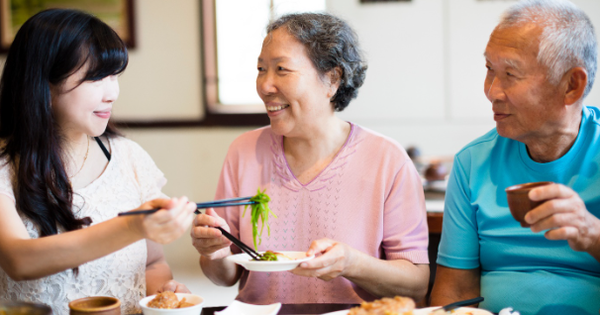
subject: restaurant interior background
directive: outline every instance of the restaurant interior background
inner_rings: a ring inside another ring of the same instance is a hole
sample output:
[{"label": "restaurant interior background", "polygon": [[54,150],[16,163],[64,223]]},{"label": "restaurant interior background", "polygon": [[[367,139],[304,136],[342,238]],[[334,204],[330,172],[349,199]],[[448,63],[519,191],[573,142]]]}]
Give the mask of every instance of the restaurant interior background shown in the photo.
[{"label": "restaurant interior background", "polygon": [[[357,98],[340,117],[389,136],[405,147],[417,146],[426,159],[449,159],[465,144],[494,127],[490,105],[483,93],[485,70],[483,52],[489,35],[503,10],[515,1],[509,0],[420,0],[394,2],[362,3],[358,0],[327,0],[327,10],[347,20],[357,32],[369,65],[366,81]],[[121,95],[114,108],[114,118],[127,120],[147,119],[151,114],[164,120],[201,119],[204,115],[202,79],[200,0],[134,0],[136,47],[130,51],[130,62],[127,70],[120,78]],[[138,142],[153,158],[169,180],[163,191],[170,196],[186,195],[196,202],[211,200],[214,195],[220,171],[229,143],[240,134],[256,127],[196,127],[128,128],[123,130],[128,137]],[[175,279],[187,285],[193,292],[206,298],[207,306],[226,305],[235,297],[236,289],[216,287],[204,277],[198,265],[199,256],[186,233],[181,239],[165,247],[167,258],[173,270]],[[572,0],[590,16],[598,34],[600,26],[600,0]],[[587,105],[600,106],[600,87],[596,86],[586,100]],[[239,46],[239,54],[252,53]],[[0,55],[0,64],[4,63],[5,55]]]}]

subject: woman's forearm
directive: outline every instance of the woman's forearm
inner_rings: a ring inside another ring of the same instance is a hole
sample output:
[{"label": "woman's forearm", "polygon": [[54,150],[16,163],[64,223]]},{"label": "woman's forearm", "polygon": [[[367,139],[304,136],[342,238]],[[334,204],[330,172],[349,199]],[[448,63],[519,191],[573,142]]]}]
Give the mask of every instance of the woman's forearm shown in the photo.
[{"label": "woman's forearm", "polygon": [[35,239],[31,239],[19,233],[0,233],[0,252],[2,257],[0,265],[7,274],[14,280],[27,280],[36,279],[63,271],[102,257],[142,239],[141,235],[130,228],[129,218],[119,217],[83,229]]},{"label": "woman's forearm", "polygon": [[355,261],[352,266],[343,276],[377,297],[383,297],[404,296],[413,298],[416,302],[424,298],[428,289],[429,273],[429,265],[425,264],[416,265],[406,260],[401,259],[397,260],[381,260],[360,252],[356,251]]},{"label": "woman's forearm", "polygon": [[145,274],[146,276],[146,293],[148,296],[162,292],[162,288],[164,284],[173,279],[171,270],[165,258],[161,244],[148,240],[146,241],[147,247],[147,261]]},{"label": "woman's forearm", "polygon": [[241,268],[234,263],[229,261],[225,258],[221,259],[216,259],[212,260],[206,257],[202,256],[200,258],[200,265],[205,275],[214,283],[221,286],[231,286],[235,284],[240,279],[242,270]]}]

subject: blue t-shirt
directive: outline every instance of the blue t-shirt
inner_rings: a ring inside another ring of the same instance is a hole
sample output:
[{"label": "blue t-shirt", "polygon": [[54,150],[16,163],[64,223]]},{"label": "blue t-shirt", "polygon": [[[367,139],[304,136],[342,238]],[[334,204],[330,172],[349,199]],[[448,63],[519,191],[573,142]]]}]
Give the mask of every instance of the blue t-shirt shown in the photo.
[{"label": "blue t-shirt", "polygon": [[530,158],[523,143],[499,136],[495,129],[467,145],[456,155],[446,194],[442,235],[437,263],[450,268],[465,269],[481,268],[481,294],[486,300],[479,306],[495,313],[506,307],[512,307],[523,315],[546,314],[599,314],[600,306],[600,263],[587,253],[573,251],[566,241],[551,241],[546,239],[543,232],[534,233],[528,228],[524,228],[512,217],[508,208],[505,188],[517,184],[540,181],[551,181],[566,185],[578,193],[591,213],[600,218],[600,109],[593,107],[583,107],[580,129],[575,143],[566,154],[557,160],[546,163],[537,163]]}]

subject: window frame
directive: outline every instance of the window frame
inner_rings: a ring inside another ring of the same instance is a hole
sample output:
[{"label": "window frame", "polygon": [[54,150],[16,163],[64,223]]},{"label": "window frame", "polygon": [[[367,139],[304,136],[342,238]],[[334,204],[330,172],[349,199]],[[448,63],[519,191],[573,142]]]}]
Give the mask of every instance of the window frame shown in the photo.
[{"label": "window frame", "polygon": [[[226,105],[226,108],[218,102],[217,54],[216,31],[216,11],[215,0],[201,0],[199,15],[201,19],[200,42],[202,46],[200,51],[200,55],[202,67],[201,72],[202,77],[200,90],[202,94],[204,117],[197,119],[158,120],[148,121],[118,120],[115,122],[118,126],[127,128],[184,127],[225,126],[234,126],[238,127],[253,126],[264,126],[269,124],[270,122],[262,104],[252,105]],[[257,113],[261,108],[263,112]]]}]

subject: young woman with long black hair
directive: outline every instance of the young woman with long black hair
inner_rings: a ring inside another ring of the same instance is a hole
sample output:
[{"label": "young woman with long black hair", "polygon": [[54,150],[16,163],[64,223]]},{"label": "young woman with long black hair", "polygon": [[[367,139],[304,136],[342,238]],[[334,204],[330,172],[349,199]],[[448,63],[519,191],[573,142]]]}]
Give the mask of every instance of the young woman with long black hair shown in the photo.
[{"label": "young woman with long black hair", "polygon": [[[41,12],[29,19],[18,32],[7,56],[0,85],[0,300],[41,302],[50,305],[56,314],[68,314],[68,301],[87,296],[106,295],[121,299],[123,313],[137,313],[137,301],[142,297],[165,289],[187,291],[186,287],[174,282],[160,245],[170,242],[179,237],[191,223],[191,214],[196,206],[185,197],[169,199],[160,191],[166,180],[147,153],[137,144],[121,136],[109,122],[112,107],[119,94],[118,75],[124,71],[128,63],[127,48],[112,29],[94,16],[75,10],[54,9]],[[142,209],[160,208],[164,209],[151,215],[137,215],[117,217],[117,213],[135,208]]]}]

